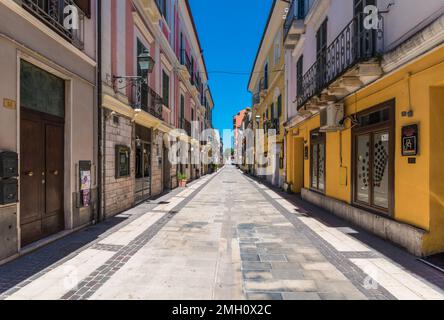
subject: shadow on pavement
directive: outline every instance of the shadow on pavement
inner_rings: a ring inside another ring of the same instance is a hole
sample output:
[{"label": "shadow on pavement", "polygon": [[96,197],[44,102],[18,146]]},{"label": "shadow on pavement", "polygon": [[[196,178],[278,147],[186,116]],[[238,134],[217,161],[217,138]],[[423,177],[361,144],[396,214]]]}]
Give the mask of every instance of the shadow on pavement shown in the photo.
[{"label": "shadow on pavement", "polygon": [[347,234],[360,241],[376,251],[397,263],[412,273],[425,279],[431,283],[444,290],[444,273],[420,261],[419,258],[409,253],[402,248],[394,244],[376,236],[359,227],[352,224],[323,209],[303,200],[300,195],[287,193],[277,187],[270,184],[264,179],[260,179],[254,176],[244,173],[245,176],[256,181],[272,190],[291,203],[299,208],[299,212],[315,219],[330,227],[337,228],[350,228],[358,233]]},{"label": "shadow on pavement", "polygon": [[66,257],[87,245],[92,245],[98,238],[109,230],[123,222],[126,218],[112,217],[96,225],[90,226],[61,238],[30,253],[16,259],[4,265],[0,266],[0,294],[12,288],[32,276]]}]

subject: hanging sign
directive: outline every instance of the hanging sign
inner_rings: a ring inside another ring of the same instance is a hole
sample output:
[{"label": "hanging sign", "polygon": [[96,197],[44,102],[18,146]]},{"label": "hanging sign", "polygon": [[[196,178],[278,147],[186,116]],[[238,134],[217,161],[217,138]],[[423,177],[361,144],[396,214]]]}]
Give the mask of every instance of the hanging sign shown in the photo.
[{"label": "hanging sign", "polygon": [[418,155],[419,132],[417,123],[416,124],[410,125],[402,127],[402,156],[414,156]]}]

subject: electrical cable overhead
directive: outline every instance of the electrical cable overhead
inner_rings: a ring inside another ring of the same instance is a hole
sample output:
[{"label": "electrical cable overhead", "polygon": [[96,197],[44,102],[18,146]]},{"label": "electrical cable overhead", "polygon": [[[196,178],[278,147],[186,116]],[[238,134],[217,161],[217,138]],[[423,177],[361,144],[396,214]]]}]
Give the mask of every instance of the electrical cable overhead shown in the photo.
[{"label": "electrical cable overhead", "polygon": [[[232,71],[216,70],[212,71],[208,71],[208,74],[217,74],[236,75],[246,75],[248,76],[252,74],[259,74],[263,73],[263,71],[253,72]],[[278,70],[274,70],[268,72],[270,73],[275,73],[285,71],[282,69]],[[198,72],[201,73],[205,73],[203,72]]]}]

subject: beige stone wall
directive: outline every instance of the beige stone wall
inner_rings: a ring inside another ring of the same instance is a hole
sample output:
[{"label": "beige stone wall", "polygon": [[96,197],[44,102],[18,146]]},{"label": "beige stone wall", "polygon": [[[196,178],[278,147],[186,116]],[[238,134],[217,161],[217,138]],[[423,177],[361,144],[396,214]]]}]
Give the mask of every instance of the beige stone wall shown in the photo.
[{"label": "beige stone wall", "polygon": [[[135,179],[135,149],[133,135],[133,125],[130,120],[124,117],[119,117],[119,124],[114,124],[112,116],[108,116],[105,121],[106,133],[105,140],[105,185],[103,189],[104,195],[105,217],[113,216],[129,208],[134,205]],[[131,148],[130,163],[130,177],[115,179],[115,145],[124,145]]]}]

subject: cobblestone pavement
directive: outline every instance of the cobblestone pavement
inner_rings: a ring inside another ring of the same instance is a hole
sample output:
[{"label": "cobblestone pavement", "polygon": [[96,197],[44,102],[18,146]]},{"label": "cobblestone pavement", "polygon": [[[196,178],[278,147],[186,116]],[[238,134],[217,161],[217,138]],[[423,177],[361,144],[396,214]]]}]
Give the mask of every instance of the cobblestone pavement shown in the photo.
[{"label": "cobblestone pavement", "polygon": [[0,299],[265,299],[312,300],[329,299],[443,299],[443,275],[418,261],[406,252],[346,224],[321,210],[269,187],[244,175],[234,167],[227,166],[219,172],[196,181],[187,188],[175,190],[155,201],[145,203],[106,222],[80,231],[0,267]]}]

